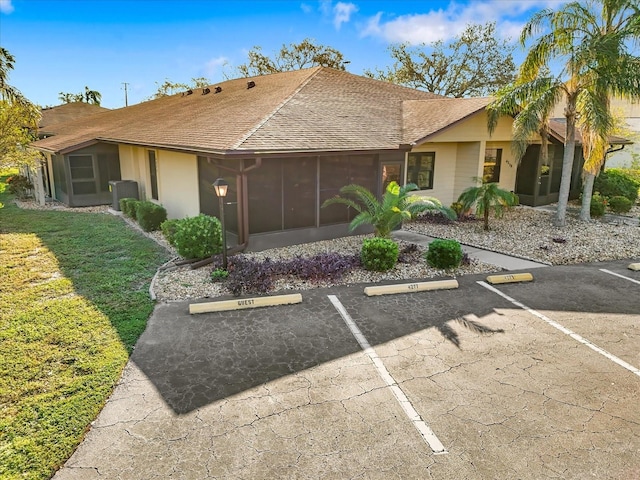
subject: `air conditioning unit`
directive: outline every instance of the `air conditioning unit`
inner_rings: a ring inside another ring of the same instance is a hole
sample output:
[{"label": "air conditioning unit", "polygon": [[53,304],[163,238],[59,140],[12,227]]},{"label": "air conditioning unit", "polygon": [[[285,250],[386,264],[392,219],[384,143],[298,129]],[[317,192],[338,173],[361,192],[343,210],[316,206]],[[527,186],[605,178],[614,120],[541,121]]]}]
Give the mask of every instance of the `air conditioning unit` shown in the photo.
[{"label": "air conditioning unit", "polygon": [[120,180],[116,181],[109,181],[109,188],[112,193],[112,210],[121,211],[119,201],[123,198],[132,198],[139,199],[138,186],[137,182],[132,180]]}]

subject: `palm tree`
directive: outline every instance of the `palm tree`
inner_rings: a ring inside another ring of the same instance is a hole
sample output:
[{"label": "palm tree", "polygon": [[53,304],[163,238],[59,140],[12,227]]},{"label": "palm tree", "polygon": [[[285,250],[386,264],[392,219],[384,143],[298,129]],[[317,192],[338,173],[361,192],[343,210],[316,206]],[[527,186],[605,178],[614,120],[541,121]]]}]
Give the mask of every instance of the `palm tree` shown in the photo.
[{"label": "palm tree", "polygon": [[585,33],[585,42],[594,54],[593,70],[597,72],[592,86],[580,97],[578,126],[583,140],[583,150],[585,161],[583,167],[583,192],[580,219],[584,221],[590,221],[590,207],[595,177],[600,171],[605,159],[610,137],[615,127],[615,120],[610,107],[611,95],[635,100],[640,98],[640,58],[629,53],[630,42],[637,43],[640,36],[640,6],[638,1],[608,0],[603,2],[600,12],[591,11],[582,5],[580,15],[594,27]]},{"label": "palm tree", "polygon": [[40,115],[38,109],[16,88],[8,84],[9,72],[14,69],[15,57],[6,49],[0,46],[0,100],[7,102],[10,104],[18,104],[28,111],[30,116],[36,118]]},{"label": "palm tree", "polygon": [[[524,27],[520,39],[523,46],[539,31],[547,27],[547,32],[535,39],[519,71],[518,77],[513,85],[499,93],[495,102],[489,109],[490,116],[489,127],[495,126],[496,118],[502,114],[516,115],[514,123],[514,138],[527,141],[540,130],[556,105],[564,98],[565,104],[566,133],[561,182],[555,223],[560,226],[566,225],[566,213],[573,167],[578,119],[603,138],[602,130],[609,122],[606,117],[596,118],[586,115],[588,107],[594,113],[604,111],[594,105],[594,99],[601,98],[600,89],[605,88],[608,93],[637,96],[639,83],[635,73],[639,71],[640,67],[629,59],[629,71],[613,67],[617,59],[606,56],[616,38],[622,46],[628,39],[637,39],[639,32],[638,0],[601,0],[584,4],[577,2],[567,3],[557,11],[546,9],[534,15]],[[602,18],[615,19],[615,32],[602,33]],[[548,73],[553,62],[562,62],[562,68],[556,76]],[[602,13],[598,14],[595,9],[596,2],[602,4]]]},{"label": "palm tree", "polygon": [[510,206],[515,206],[518,202],[518,198],[514,193],[500,188],[498,184],[492,182],[465,189],[459,197],[457,201],[463,205],[463,210],[469,210],[475,203],[476,207],[476,213],[484,217],[484,230],[489,231],[489,216],[492,211],[496,217],[502,216],[504,209]]},{"label": "palm tree", "polygon": [[86,85],[85,87],[85,91],[84,96],[86,103],[90,104],[94,104],[99,106],[101,101],[101,95],[98,91],[90,90]]},{"label": "palm tree", "polygon": [[334,204],[342,204],[352,208],[358,212],[348,227],[353,230],[359,226],[369,224],[373,226],[375,236],[389,238],[392,230],[401,225],[403,221],[412,219],[416,214],[426,211],[432,211],[439,212],[451,219],[456,219],[456,214],[449,208],[444,206],[436,199],[432,197],[419,197],[410,195],[409,192],[417,190],[417,185],[411,183],[401,187],[396,182],[392,182],[388,185],[381,201],[370,191],[363,186],[352,184],[341,188],[340,193],[351,197],[343,197],[337,196],[327,200],[323,203],[322,208]]}]

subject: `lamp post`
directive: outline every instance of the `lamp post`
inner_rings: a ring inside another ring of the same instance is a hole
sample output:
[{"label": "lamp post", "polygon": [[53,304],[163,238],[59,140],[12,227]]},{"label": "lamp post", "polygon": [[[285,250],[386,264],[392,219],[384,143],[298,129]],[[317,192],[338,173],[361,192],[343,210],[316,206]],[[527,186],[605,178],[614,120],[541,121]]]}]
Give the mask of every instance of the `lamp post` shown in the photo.
[{"label": "lamp post", "polygon": [[228,183],[222,178],[217,178],[213,184],[214,189],[219,200],[220,218],[222,231],[223,251],[222,249],[223,261],[223,269],[227,271],[227,251],[226,230],[225,225],[224,202],[224,197],[226,197],[228,189]]}]

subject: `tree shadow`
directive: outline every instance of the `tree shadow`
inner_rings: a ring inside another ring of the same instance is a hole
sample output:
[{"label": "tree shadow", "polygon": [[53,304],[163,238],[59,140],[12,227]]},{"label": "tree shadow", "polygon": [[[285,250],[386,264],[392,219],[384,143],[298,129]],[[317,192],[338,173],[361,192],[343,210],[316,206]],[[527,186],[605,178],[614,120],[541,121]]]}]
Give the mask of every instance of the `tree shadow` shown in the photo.
[{"label": "tree shadow", "polygon": [[180,415],[262,384],[362,351],[340,314],[326,296],[336,294],[372,346],[433,327],[457,347],[461,349],[461,339],[449,323],[454,320],[477,334],[500,333],[475,320],[459,320],[469,313],[481,317],[494,312],[494,307],[503,303],[499,300],[479,305],[465,296],[445,291],[381,297],[365,297],[362,285],[303,291],[303,304],[189,315],[187,301],[158,305],[131,358],[155,386],[169,406]]}]

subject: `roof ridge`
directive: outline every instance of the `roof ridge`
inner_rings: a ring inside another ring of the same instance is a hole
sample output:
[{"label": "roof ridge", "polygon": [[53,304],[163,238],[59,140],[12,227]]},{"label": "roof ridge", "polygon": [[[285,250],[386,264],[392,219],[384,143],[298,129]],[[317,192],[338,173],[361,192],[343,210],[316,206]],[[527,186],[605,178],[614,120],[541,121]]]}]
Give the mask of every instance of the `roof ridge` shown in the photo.
[{"label": "roof ridge", "polygon": [[315,72],[310,69],[311,73],[299,84],[297,88],[279,104],[267,115],[242,137],[232,147],[232,149],[237,149],[261,128],[272,118],[305,86],[325,67],[319,66],[315,68]]}]

